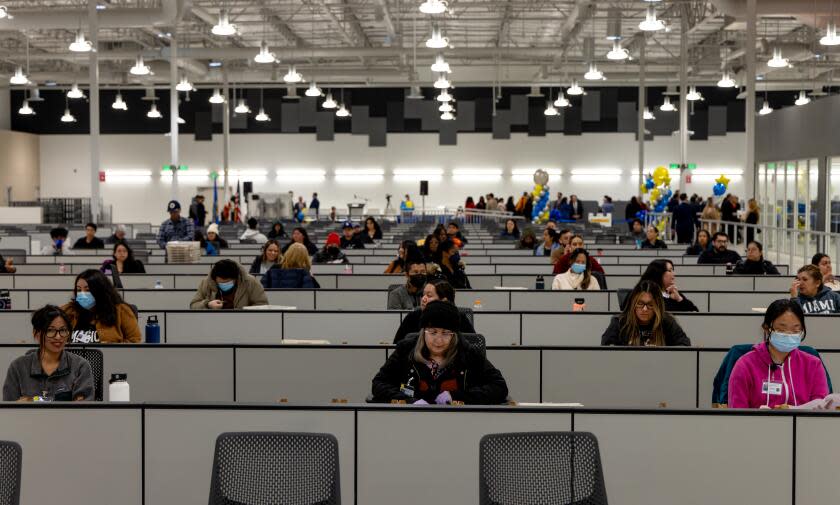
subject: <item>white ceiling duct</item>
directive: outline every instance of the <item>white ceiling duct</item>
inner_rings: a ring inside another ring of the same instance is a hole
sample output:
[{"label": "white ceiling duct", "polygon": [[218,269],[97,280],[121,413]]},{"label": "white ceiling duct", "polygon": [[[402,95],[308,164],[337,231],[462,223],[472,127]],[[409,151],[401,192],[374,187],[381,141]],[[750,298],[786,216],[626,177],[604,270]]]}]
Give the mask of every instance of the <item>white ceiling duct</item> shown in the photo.
[{"label": "white ceiling duct", "polygon": [[[816,14],[817,23],[821,28],[834,11],[831,0],[761,0],[757,2],[757,16],[790,16],[796,18],[798,22],[813,26]],[[733,17],[737,20],[742,21],[746,19],[747,7],[747,0],[711,0],[712,4],[725,15]]]},{"label": "white ceiling duct", "polygon": [[[153,26],[171,26],[183,11],[190,0],[162,0],[160,8],[114,9],[106,9],[98,12],[98,28],[147,28]],[[13,19],[7,18],[0,19],[0,30],[59,29],[77,30],[88,26],[87,8],[75,10],[53,9],[35,11],[19,10],[15,9]]]}]

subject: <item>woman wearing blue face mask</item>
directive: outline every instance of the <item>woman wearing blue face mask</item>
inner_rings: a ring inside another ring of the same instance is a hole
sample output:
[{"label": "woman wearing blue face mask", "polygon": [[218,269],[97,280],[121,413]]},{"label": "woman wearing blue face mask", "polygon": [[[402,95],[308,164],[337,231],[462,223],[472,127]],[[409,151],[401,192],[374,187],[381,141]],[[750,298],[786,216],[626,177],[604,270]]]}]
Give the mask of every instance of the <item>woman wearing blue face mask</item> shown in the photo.
[{"label": "woman wearing blue face mask", "polygon": [[218,262],[214,265],[210,273],[201,283],[190,304],[191,309],[239,309],[250,306],[268,305],[267,297],[261,284],[240,265],[234,261],[225,259]]},{"label": "woman wearing blue face mask", "polygon": [[440,264],[441,272],[446,280],[457,290],[468,289],[472,289],[468,278],[465,272],[465,265],[462,263],[458,248],[452,240],[446,239],[441,242],[438,248],[441,259]]},{"label": "woman wearing blue face mask", "polygon": [[765,341],[754,346],[753,350],[738,359],[730,375],[728,389],[728,407],[733,408],[773,408],[780,405],[805,406],[810,402],[817,408],[819,403],[828,393],[827,378],[820,359],[798,349],[806,335],[805,318],[801,305],[787,299],[774,301],[767,309],[762,327]]},{"label": "woman wearing blue face mask", "polygon": [[91,269],[81,273],[76,277],[73,301],[61,307],[70,319],[72,330],[69,343],[134,343],[142,341],[136,316],[130,306],[125,304],[109,280],[100,271]]},{"label": "woman wearing blue face mask", "polygon": [[596,278],[591,275],[591,265],[588,252],[582,248],[578,248],[571,252],[570,258],[571,262],[569,270],[556,276],[553,281],[552,286],[552,290],[601,290],[600,286]]}]

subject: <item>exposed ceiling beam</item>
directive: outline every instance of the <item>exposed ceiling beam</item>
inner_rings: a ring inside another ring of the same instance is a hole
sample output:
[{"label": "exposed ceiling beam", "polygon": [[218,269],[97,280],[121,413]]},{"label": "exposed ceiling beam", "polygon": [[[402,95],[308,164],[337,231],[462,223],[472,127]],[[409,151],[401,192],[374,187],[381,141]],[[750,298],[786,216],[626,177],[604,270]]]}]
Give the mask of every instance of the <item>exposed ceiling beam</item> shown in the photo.
[{"label": "exposed ceiling beam", "polygon": [[500,47],[509,27],[512,15],[512,0],[505,0],[505,4],[502,15],[493,45],[497,47]]},{"label": "exposed ceiling beam", "polygon": [[[352,46],[370,47],[371,45],[364,31],[361,27],[355,15],[345,10],[345,22],[343,22],[334,14],[326,0],[314,0],[314,2],[329,19],[336,28],[346,43]],[[353,31],[352,35],[345,27],[345,23]],[[342,8],[348,9],[346,2],[342,2]]]},{"label": "exposed ceiling beam", "polygon": [[397,34],[393,20],[388,3],[388,0],[377,0],[377,4],[378,4],[382,12],[383,22],[385,24],[386,30],[390,39],[392,43],[397,43]]},{"label": "exposed ceiling beam", "polygon": [[561,38],[560,46],[556,54],[555,65],[561,64],[571,43],[576,38],[586,21],[594,15],[595,7],[593,0],[576,0],[574,7],[567,18],[555,34],[555,38],[559,35]]}]

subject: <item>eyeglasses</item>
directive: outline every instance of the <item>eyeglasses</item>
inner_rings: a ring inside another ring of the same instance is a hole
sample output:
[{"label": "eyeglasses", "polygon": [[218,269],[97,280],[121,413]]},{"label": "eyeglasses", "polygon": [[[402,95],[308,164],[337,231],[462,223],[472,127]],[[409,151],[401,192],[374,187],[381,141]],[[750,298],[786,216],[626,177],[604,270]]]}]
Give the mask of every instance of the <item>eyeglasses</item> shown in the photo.
[{"label": "eyeglasses", "polygon": [[425,330],[425,334],[431,338],[443,340],[449,340],[454,336],[454,332],[445,331]]},{"label": "eyeglasses", "polygon": [[47,337],[51,339],[55,339],[58,337],[65,339],[69,337],[70,333],[69,329],[65,328],[55,329],[57,328],[48,328],[45,333]]},{"label": "eyeglasses", "polygon": [[638,310],[648,310],[653,311],[655,307],[655,305],[652,301],[651,303],[637,302],[635,305],[635,309]]}]

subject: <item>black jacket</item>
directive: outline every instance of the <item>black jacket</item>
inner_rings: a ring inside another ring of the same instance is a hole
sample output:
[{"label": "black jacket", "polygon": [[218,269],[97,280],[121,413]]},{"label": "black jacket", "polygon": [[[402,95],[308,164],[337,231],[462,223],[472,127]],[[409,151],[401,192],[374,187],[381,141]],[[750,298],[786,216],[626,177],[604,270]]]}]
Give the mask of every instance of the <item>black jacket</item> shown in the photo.
[{"label": "black jacket", "polygon": [[418,363],[413,360],[413,353],[418,337],[401,341],[373,379],[372,384],[374,402],[387,403],[393,400],[406,400],[409,404],[421,399],[433,405],[439,392],[449,391],[454,401],[461,401],[467,404],[500,404],[506,401],[508,390],[505,380],[500,371],[493,366],[484,353],[469,345],[460,336],[458,351],[453,361],[438,379],[433,379],[429,369],[425,363]]},{"label": "black jacket", "polygon": [[95,236],[90,243],[86,242],[85,237],[81,237],[73,244],[73,249],[104,249],[105,247],[103,240]]},{"label": "black jacket", "polygon": [[[315,246],[312,242],[308,242],[303,244],[307,249],[308,255],[312,256],[318,252],[317,246]],[[284,255],[289,248],[295,241],[291,241],[285,245],[281,250]]]},{"label": "black jacket", "polygon": [[688,246],[686,250],[685,255],[689,255],[698,256],[709,248],[703,248],[698,242],[694,242],[694,244]]},{"label": "black jacket", "polygon": [[468,278],[463,267],[459,265],[453,272],[443,265],[440,265],[440,270],[445,279],[457,290],[472,289]]},{"label": "black jacket", "polygon": [[346,239],[343,235],[340,239],[340,247],[343,249],[364,249],[364,245],[361,240],[361,239],[358,235],[354,235],[350,240]]},{"label": "black jacket", "polygon": [[701,253],[697,262],[699,264],[723,264],[732,263],[733,265],[737,263],[741,260],[741,256],[737,252],[727,249],[722,253],[718,253],[713,247]]},{"label": "black jacket", "polygon": [[[662,324],[665,336],[665,346],[691,346],[691,342],[674,317],[666,313],[663,319]],[[628,345],[629,340],[628,336],[620,335],[620,315],[616,315],[611,318],[610,324],[601,337],[601,345],[604,346],[614,345],[619,346],[624,346]],[[642,327],[642,330],[650,329]]]},{"label": "black jacket", "polygon": [[652,244],[646,239],[641,242],[641,249],[667,249],[667,245],[660,239],[656,239],[655,243]]},{"label": "black jacket", "polygon": [[[393,343],[397,344],[404,340],[407,334],[420,332],[421,327],[420,322],[422,311],[419,307],[405,316],[394,337]],[[465,314],[461,311],[460,316],[460,326],[459,331],[462,333],[476,333],[472,324]]]},{"label": "black jacket", "polygon": [[314,264],[345,264],[349,263],[347,256],[338,248],[332,250],[325,247],[315,254],[312,260]]},{"label": "black jacket", "polygon": [[681,296],[683,297],[682,301],[678,302],[670,298],[664,298],[664,304],[666,311],[671,312],[700,312],[697,306],[687,298],[683,295]]},{"label": "black jacket", "polygon": [[769,261],[765,260],[758,261],[754,261],[743,259],[738,261],[735,265],[733,273],[735,274],[748,275],[780,275],[780,273],[776,267]]},{"label": "black jacket", "polygon": [[301,268],[285,269],[276,264],[263,275],[260,281],[262,285],[265,289],[319,289],[320,285],[314,277],[306,270]]}]

